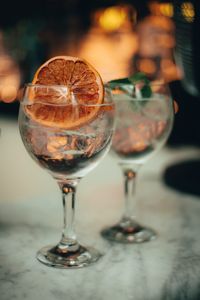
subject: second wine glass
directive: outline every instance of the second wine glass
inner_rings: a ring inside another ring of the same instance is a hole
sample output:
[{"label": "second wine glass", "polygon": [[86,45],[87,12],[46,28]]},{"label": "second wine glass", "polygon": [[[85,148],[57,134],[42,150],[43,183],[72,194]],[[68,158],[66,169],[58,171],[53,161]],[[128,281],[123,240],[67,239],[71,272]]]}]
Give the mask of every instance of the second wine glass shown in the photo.
[{"label": "second wine glass", "polygon": [[138,170],[153,156],[154,156],[165,143],[171,131],[173,122],[174,111],[169,89],[167,85],[163,84],[152,84],[151,85],[152,94],[150,98],[138,97],[137,98],[126,92],[131,90],[131,85],[124,87],[124,91],[120,90],[120,93],[114,94],[116,109],[116,128],[112,144],[112,153],[116,158],[123,174],[124,180],[125,205],[124,212],[120,221],[116,224],[103,230],[101,235],[106,239],[123,243],[139,243],[151,240],[156,237],[155,231],[149,228],[144,227],[136,221],[135,212],[135,187]]}]

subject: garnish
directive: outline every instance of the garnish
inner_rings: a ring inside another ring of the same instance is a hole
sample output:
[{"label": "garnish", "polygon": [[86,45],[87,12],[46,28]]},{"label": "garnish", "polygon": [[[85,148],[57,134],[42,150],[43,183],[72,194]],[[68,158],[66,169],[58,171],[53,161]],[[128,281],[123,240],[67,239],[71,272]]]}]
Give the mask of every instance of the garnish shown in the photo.
[{"label": "garnish", "polygon": [[138,72],[131,76],[130,77],[113,80],[109,81],[109,85],[112,90],[118,90],[126,93],[132,97],[139,98],[147,98],[151,97],[152,93],[151,87],[150,86],[150,82],[146,75],[142,72]]},{"label": "garnish", "polygon": [[[26,107],[26,113],[34,120],[46,126],[58,126],[67,129],[84,125],[94,118],[100,108],[100,107],[94,105],[103,104],[104,98],[104,88],[102,80],[99,74],[93,66],[92,66],[86,61],[80,58],[68,56],[58,56],[50,59],[40,66],[35,74],[32,83],[36,85],[30,89],[29,98],[32,102],[29,106]],[[74,102],[83,106],[75,117],[72,113],[72,109],[69,105],[74,105]],[[84,104],[92,105],[90,107],[84,106]],[[75,97],[72,97],[70,93],[74,93]],[[68,104],[64,106],[59,104]],[[56,105],[48,105],[52,103]]]}]

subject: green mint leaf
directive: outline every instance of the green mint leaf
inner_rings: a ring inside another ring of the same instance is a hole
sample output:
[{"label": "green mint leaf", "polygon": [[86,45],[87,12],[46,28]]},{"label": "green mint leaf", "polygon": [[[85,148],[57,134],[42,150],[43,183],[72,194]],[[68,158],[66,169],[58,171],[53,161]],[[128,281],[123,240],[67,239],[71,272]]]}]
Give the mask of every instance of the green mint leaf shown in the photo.
[{"label": "green mint leaf", "polygon": [[119,88],[123,85],[126,84],[130,84],[130,82],[128,78],[120,78],[122,79],[118,79],[109,81],[109,85],[111,89]]},{"label": "green mint leaf", "polygon": [[148,85],[146,85],[142,87],[141,91],[142,97],[146,98],[150,98],[152,94],[152,91],[150,86]]},{"label": "green mint leaf", "polygon": [[[138,72],[133,75],[127,78],[123,78],[109,81],[108,83],[110,88],[113,90],[118,89],[122,91],[132,97],[139,98],[150,98],[152,94],[152,91],[150,86],[150,82],[145,73],[141,72]],[[140,103],[147,103],[145,102],[144,101]]]},{"label": "green mint leaf", "polygon": [[152,93],[151,87],[150,86],[150,82],[148,78],[146,77],[145,73],[141,72],[138,72],[128,78],[128,79],[134,86],[134,87],[136,98],[141,98],[139,97],[147,98],[151,97]]},{"label": "green mint leaf", "polygon": [[139,82],[144,82],[145,84],[149,84],[150,81],[149,80],[146,76],[145,73],[141,72],[138,72],[134,74],[129,77],[128,80],[133,84],[135,84]]}]

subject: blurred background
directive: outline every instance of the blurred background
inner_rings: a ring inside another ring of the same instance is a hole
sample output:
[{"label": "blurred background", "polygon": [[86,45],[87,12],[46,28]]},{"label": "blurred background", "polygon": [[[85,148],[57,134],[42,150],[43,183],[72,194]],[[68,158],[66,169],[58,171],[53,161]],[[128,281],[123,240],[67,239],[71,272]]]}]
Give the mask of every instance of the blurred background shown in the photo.
[{"label": "blurred background", "polygon": [[18,109],[19,88],[25,83],[32,81],[33,75],[39,66],[48,59],[56,55],[70,55],[84,58],[94,65],[105,81],[115,78],[125,77],[137,71],[144,71],[151,79],[162,78],[169,83],[172,94],[179,106],[179,111],[176,117],[173,131],[168,142],[169,146],[192,145],[199,146],[200,138],[198,131],[200,120],[199,116],[200,110],[198,77],[197,72],[193,70],[195,64],[198,64],[198,53],[199,43],[198,38],[195,37],[199,12],[198,1],[184,1],[176,0],[172,1],[130,0],[123,1],[105,0],[44,0],[24,1],[20,0],[12,3],[5,1],[0,13],[0,100],[0,116],[17,119]]}]

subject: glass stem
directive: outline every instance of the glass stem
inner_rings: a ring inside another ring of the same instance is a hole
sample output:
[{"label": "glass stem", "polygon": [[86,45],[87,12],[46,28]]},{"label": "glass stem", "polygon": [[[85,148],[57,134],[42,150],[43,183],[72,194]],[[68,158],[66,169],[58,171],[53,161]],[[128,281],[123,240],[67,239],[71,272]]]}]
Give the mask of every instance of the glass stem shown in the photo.
[{"label": "glass stem", "polygon": [[124,210],[123,219],[134,219],[135,217],[135,200],[134,202],[135,195],[136,183],[137,173],[137,169],[139,168],[132,169],[134,168],[122,168],[123,173],[124,177],[124,188],[125,202],[125,206]]},{"label": "glass stem", "polygon": [[69,180],[65,181],[58,181],[58,183],[62,193],[63,211],[63,226],[61,239],[59,244],[58,245],[59,248],[63,250],[66,248],[69,250],[69,247],[74,248],[78,247],[78,243],[76,237],[74,225],[75,225],[75,206],[76,188],[78,181],[79,180]]}]

